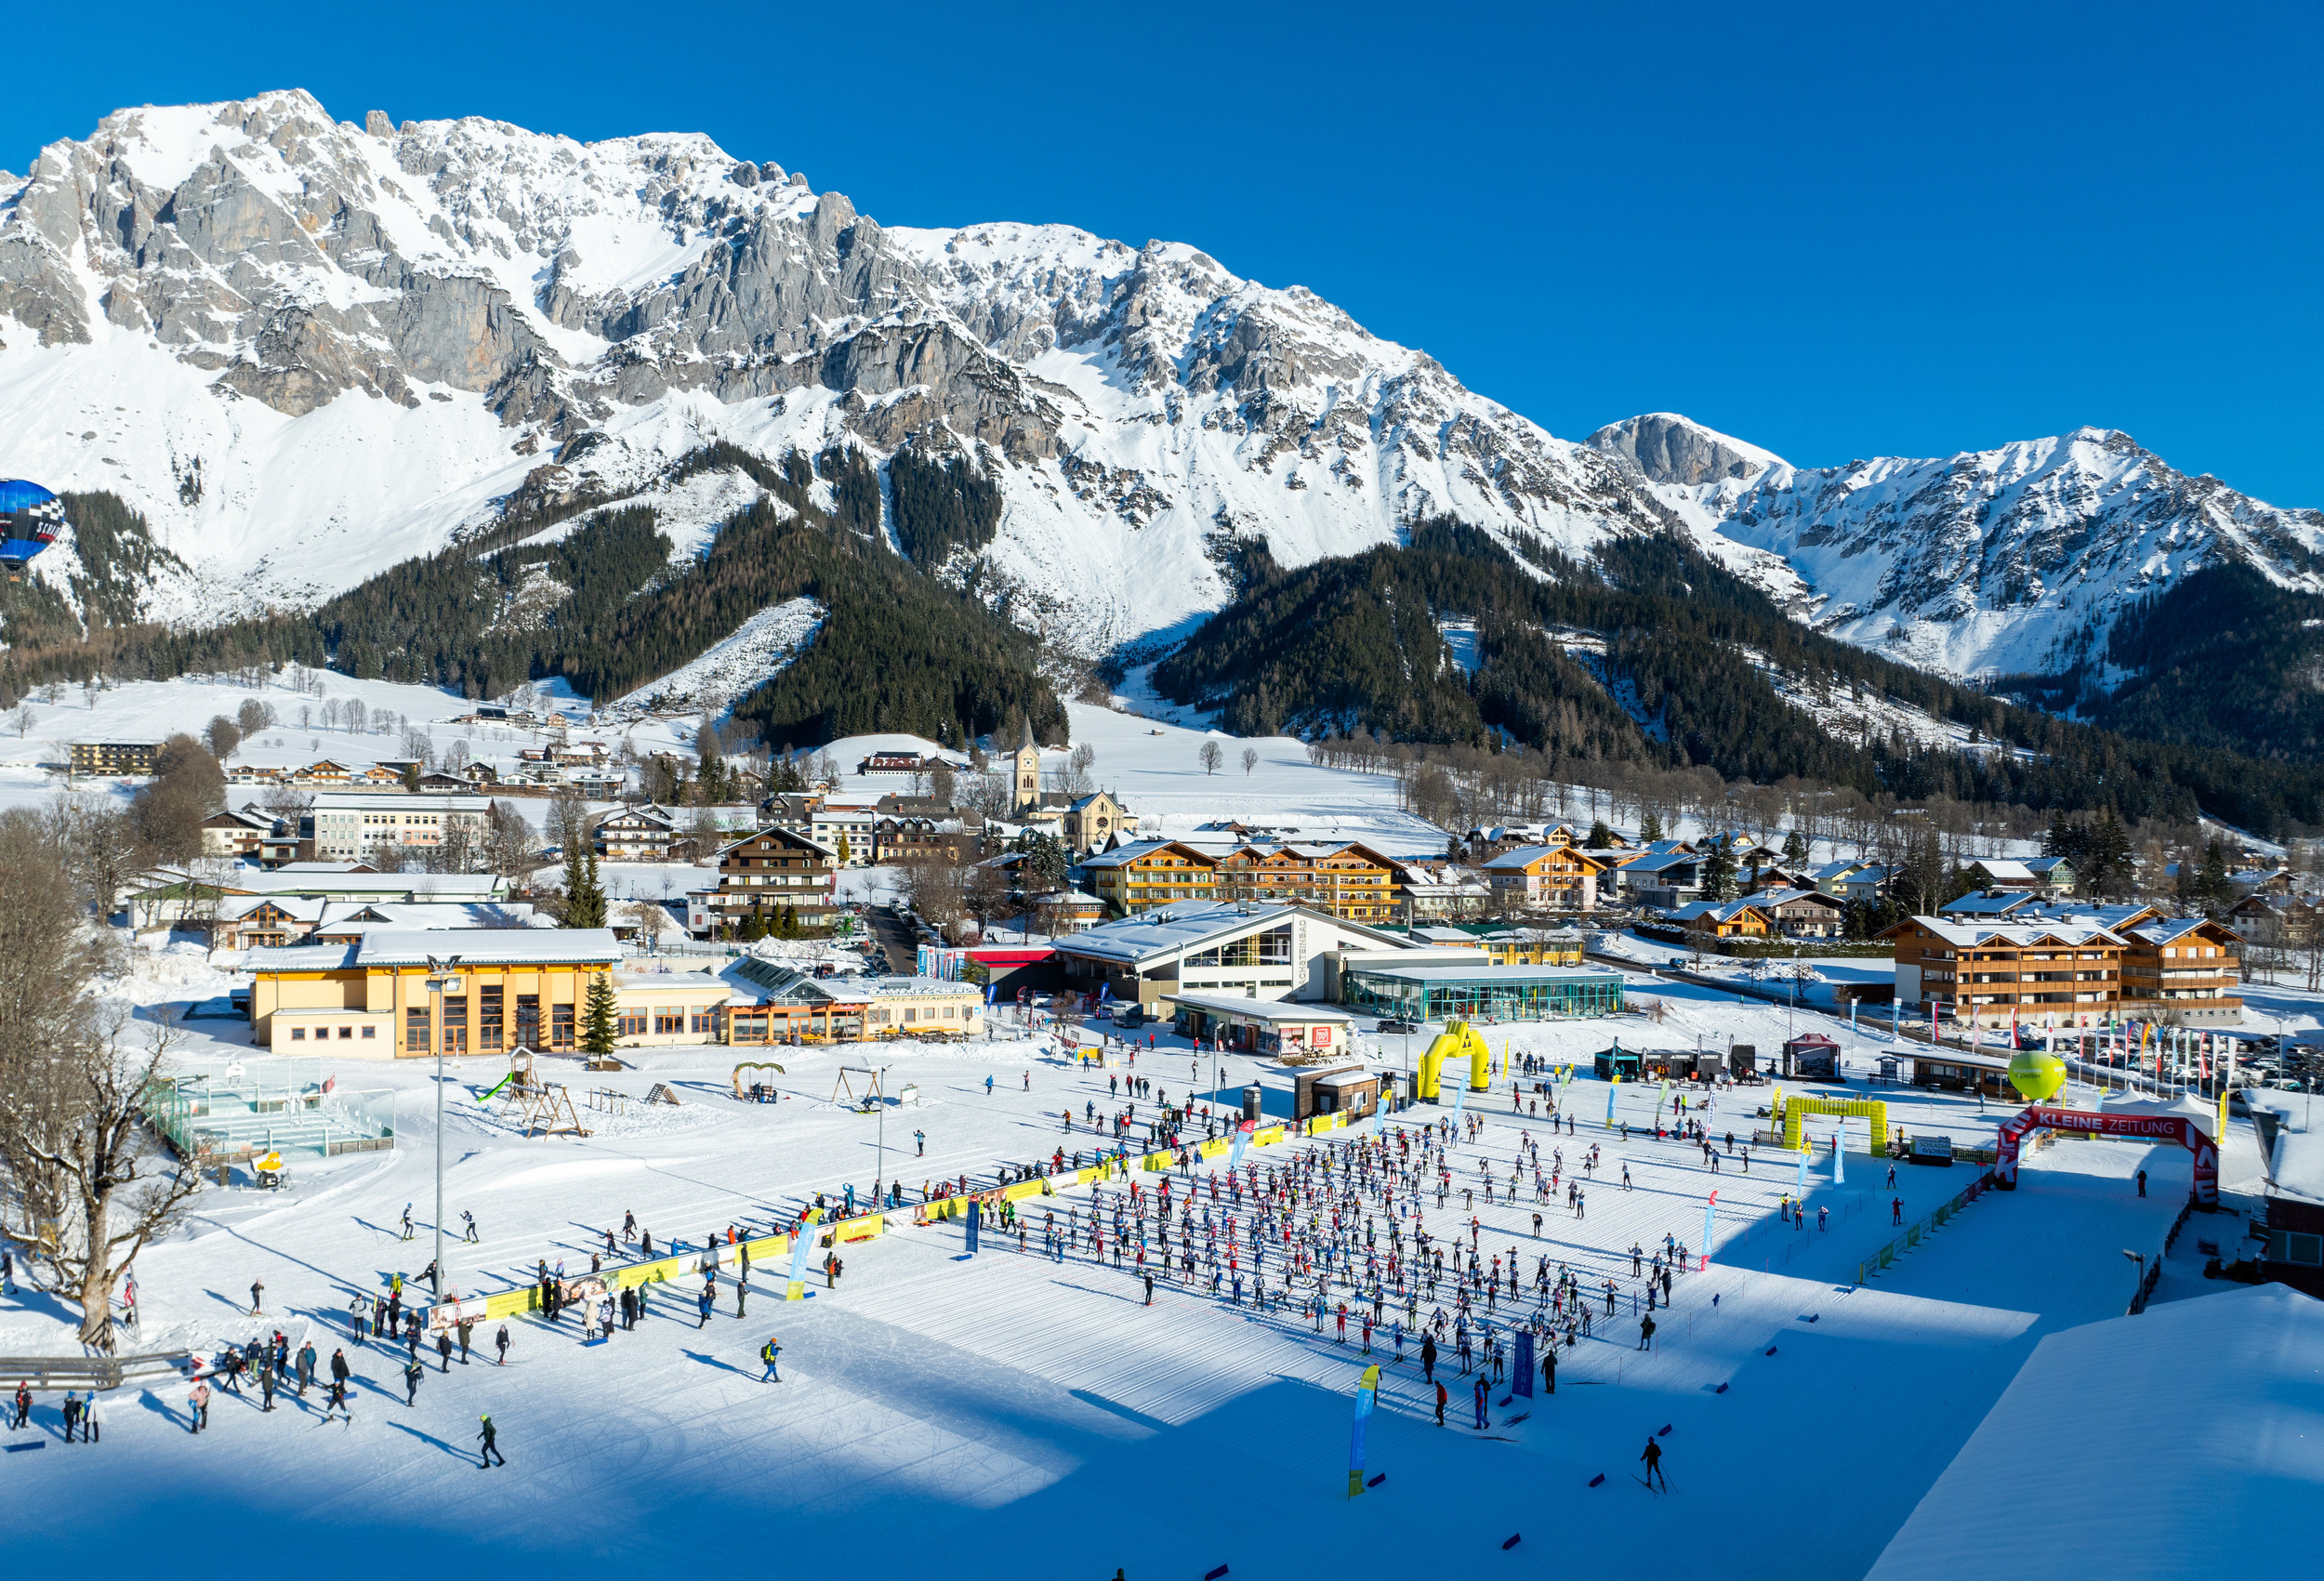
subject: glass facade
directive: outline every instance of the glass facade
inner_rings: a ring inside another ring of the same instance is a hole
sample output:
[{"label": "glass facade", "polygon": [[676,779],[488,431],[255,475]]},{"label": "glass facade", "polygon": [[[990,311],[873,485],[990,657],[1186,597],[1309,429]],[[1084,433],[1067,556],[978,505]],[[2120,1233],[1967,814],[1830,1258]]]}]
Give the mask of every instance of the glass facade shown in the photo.
[{"label": "glass facade", "polygon": [[1618,1013],[1623,1008],[1622,980],[1618,973],[1502,968],[1468,974],[1450,972],[1441,974],[1360,968],[1347,973],[1341,1001],[1347,1008],[1369,1014],[1415,1021],[1514,1021],[1598,1017]]},{"label": "glass facade", "polygon": [[1188,954],[1182,963],[1189,968],[1200,968],[1289,965],[1292,959],[1292,928],[1287,924],[1278,928],[1248,935],[1210,949]]}]

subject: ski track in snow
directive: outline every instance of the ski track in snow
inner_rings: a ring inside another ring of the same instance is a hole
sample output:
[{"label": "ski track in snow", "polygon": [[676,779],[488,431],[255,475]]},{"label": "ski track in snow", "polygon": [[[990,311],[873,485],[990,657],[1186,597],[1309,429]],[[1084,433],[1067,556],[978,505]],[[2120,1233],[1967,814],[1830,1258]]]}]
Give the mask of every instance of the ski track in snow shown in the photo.
[{"label": "ski track in snow", "polygon": [[[1528,1291],[1537,1255],[1621,1282],[1620,1315],[1561,1357],[1558,1393],[1493,1411],[1492,1437],[1434,1425],[1416,1364],[1388,1362],[1368,1463],[1392,1480],[1351,1508],[1344,1495],[1348,1390],[1365,1359],[1292,1313],[1261,1315],[1164,1285],[1150,1310],[1129,1271],[1040,1257],[1042,1214],[1088,1206],[1087,1189],[1026,1204],[1031,1256],[997,1232],[966,1262],[958,1224],[909,1228],[848,1249],[839,1288],[783,1304],[774,1268],[755,1271],[749,1320],[734,1320],[730,1277],[708,1330],[696,1328],[687,1285],[663,1288],[643,1328],[592,1350],[532,1317],[513,1322],[510,1363],[431,1368],[411,1410],[380,1348],[350,1351],[363,1386],[350,1428],[285,1396],[269,1422],[251,1398],[218,1397],[208,1435],[187,1437],[182,1384],[114,1390],[103,1445],[57,1444],[53,1395],[35,1410],[46,1450],[17,1459],[17,1552],[30,1560],[79,1548],[94,1528],[152,1543],[226,1499],[326,1575],[370,1570],[374,1538],[415,1558],[663,1554],[695,1509],[778,1517],[789,1557],[878,1574],[1002,1575],[1039,1572],[1305,1575],[1380,1562],[1406,1574],[1527,1534],[1508,1561],[1532,1575],[1624,1562],[1643,1512],[1618,1475],[1644,1438],[1666,1421],[1672,1492],[1706,1531],[1760,1529],[1771,1468],[1828,1454],[1836,1429],[1878,1416],[1881,1473],[1785,1510],[1788,1542],[1723,1550],[1720,1567],[1746,1577],[1860,1575],[2044,1332],[2119,1312],[2131,1283],[2116,1247],[2158,1241],[2186,1168],[2176,1149],[2066,1144],[2031,1157],[2020,1192],[1987,1197],[1867,1289],[1844,1289],[1857,1261],[1891,1237],[1882,1165],[1857,1153],[1841,1187],[1819,1152],[1808,1204],[1833,1209],[1829,1232],[1788,1230],[1772,1212],[1797,1172],[1769,1154],[1710,1176],[1692,1147],[1602,1131],[1606,1088],[1585,1078],[1571,1090],[1572,1139],[1479,1097],[1483,1143],[1455,1149],[1457,1187],[1485,1160],[1505,1176],[1522,1126],[1574,1165],[1593,1140],[1604,1153],[1578,1221],[1559,1202],[1475,1203],[1486,1256],[1516,1245]],[[451,1247],[455,1284],[491,1289],[529,1279],[535,1258],[580,1266],[627,1210],[666,1247],[739,1221],[762,1228],[810,1192],[868,1182],[880,1163],[878,1123],[825,1102],[850,1049],[786,1049],[783,1104],[738,1105],[725,1093],[731,1049],[634,1050],[614,1076],[551,1070],[573,1087],[674,1086],[682,1107],[584,1139],[521,1140],[476,1118],[498,1061],[456,1061],[448,1099],[446,1212],[475,1211],[482,1243]],[[140,1259],[146,1347],[208,1346],[259,1326],[235,1311],[262,1275],[272,1319],[339,1347],[347,1297],[431,1257],[431,1086],[426,1062],[334,1064],[343,1085],[400,1092],[398,1151],[295,1164],[286,1199],[205,1189],[185,1231]],[[1109,1102],[1104,1077],[1007,1036],[996,1044],[880,1052],[923,1097],[887,1116],[885,1171],[908,1182],[1091,1144],[1079,1110]],[[1493,1044],[1583,1062],[1610,1037],[1675,1047],[1697,1035],[1780,1042],[1783,1010],[1644,980],[1664,1020],[1490,1026]],[[1627,1247],[1698,1236],[1709,1186],[1721,1195],[1711,1271],[1682,1275],[1653,1354],[1637,1352]],[[0,1344],[17,1354],[68,1350],[69,1308],[31,1295],[0,1306]],[[1976,1140],[2006,1112],[1935,1094],[1890,1092],[1901,1124]],[[1193,1469],[1207,1491],[1264,1487],[1267,1520],[1191,1521],[1167,1491]],[[1967,1182],[1969,1170],[1899,1168],[1897,1189],[1912,1219]],[[226,980],[179,954],[135,992],[199,996]],[[1141,1052],[1136,1072],[1181,1100],[1196,1069],[1182,1045]],[[487,1478],[467,1457],[480,1411],[492,1412],[511,1467]],[[1710,1128],[1745,1130],[1764,1088],[1721,1094]],[[234,1023],[196,1022],[195,1058],[234,1055]],[[782,1336],[784,1385],[761,1384],[753,1351],[770,1332]],[[1438,1238],[1458,1234],[1469,1213],[1458,1192],[1424,1219]],[[1370,1057],[1402,1069],[1405,1039],[1364,1037]],[[1215,1091],[1231,1100],[1252,1067],[1227,1056]],[[422,1230],[407,1245],[390,1231],[407,1199]],[[1652,1090],[1623,1087],[1623,1115],[1644,1120]],[[1467,1379],[1453,1377],[1450,1422],[1469,1420]],[[2144,1202],[2127,1189],[2141,1163],[2159,1184]],[[1275,1166],[1314,1143],[1254,1151]],[[280,1062],[243,1048],[255,1075]]]}]

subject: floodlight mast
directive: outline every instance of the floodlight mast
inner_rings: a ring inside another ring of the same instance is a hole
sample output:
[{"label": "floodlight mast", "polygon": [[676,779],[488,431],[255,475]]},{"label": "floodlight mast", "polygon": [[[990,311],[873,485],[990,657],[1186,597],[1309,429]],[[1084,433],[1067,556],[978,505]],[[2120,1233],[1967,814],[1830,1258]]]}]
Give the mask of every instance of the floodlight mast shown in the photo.
[{"label": "floodlight mast", "polygon": [[458,966],[464,956],[455,954],[442,963],[432,955],[425,956],[429,972],[427,987],[436,1006],[434,1038],[436,1050],[435,1183],[435,1251],[432,1287],[434,1300],[442,1302],[445,1287],[443,1224],[443,1031],[442,1027],[442,999],[449,982],[443,972]]}]

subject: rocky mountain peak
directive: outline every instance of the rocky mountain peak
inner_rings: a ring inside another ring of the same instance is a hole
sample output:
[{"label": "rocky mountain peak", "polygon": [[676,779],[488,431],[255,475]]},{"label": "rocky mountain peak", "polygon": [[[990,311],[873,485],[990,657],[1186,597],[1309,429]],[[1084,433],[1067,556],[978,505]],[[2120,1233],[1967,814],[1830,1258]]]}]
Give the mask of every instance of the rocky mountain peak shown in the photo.
[{"label": "rocky mountain peak", "polygon": [[1582,442],[1591,448],[1629,457],[1649,481],[1692,487],[1724,481],[1745,482],[1781,460],[1770,453],[1709,428],[1677,414],[1657,413],[1631,417],[1595,430]]}]

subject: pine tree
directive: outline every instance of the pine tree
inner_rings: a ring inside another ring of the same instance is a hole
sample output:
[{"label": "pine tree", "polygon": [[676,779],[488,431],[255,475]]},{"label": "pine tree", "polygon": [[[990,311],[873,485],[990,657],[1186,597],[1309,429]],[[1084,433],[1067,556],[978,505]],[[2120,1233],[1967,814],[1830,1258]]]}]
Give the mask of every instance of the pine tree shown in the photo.
[{"label": "pine tree", "polygon": [[1610,849],[1613,844],[1612,833],[1603,819],[1594,820],[1585,842],[1585,848],[1592,850]]},{"label": "pine tree", "polygon": [[1804,862],[1809,854],[1805,839],[1802,832],[1795,826],[1788,832],[1782,847],[1782,853],[1787,860],[1795,863]]},{"label": "pine tree", "polygon": [[1736,866],[1728,842],[1723,839],[1712,841],[1703,863],[1701,889],[1704,899],[1715,902],[1723,902],[1733,897]]},{"label": "pine tree", "polygon": [[606,924],[607,908],[604,893],[599,879],[598,865],[594,851],[577,842],[568,846],[563,923],[568,928],[603,928]]},{"label": "pine tree", "polygon": [[1643,812],[1640,831],[1642,840],[1651,843],[1661,840],[1664,837],[1659,818],[1655,810],[1647,809]]},{"label": "pine tree", "polygon": [[601,975],[592,980],[586,995],[582,1045],[585,1051],[594,1056],[611,1056],[616,1045],[617,1033],[615,992],[609,975]]}]

